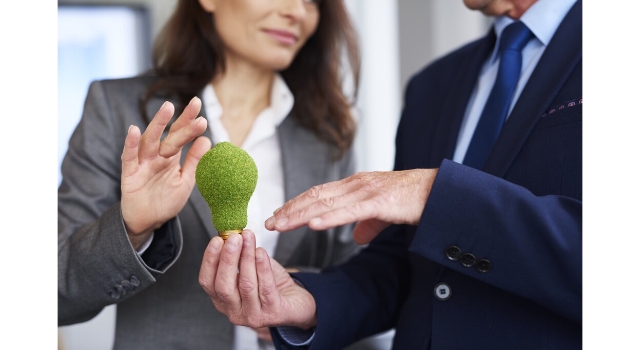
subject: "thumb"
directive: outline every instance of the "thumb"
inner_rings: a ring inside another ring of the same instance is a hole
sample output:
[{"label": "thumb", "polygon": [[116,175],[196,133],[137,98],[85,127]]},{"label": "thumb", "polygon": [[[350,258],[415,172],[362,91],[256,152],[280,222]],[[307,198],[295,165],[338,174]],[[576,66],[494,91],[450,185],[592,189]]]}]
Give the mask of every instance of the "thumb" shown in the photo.
[{"label": "thumb", "polygon": [[370,242],[384,229],[391,224],[377,219],[370,219],[368,220],[360,221],[354,229],[353,233],[354,241],[359,244],[366,244]]}]

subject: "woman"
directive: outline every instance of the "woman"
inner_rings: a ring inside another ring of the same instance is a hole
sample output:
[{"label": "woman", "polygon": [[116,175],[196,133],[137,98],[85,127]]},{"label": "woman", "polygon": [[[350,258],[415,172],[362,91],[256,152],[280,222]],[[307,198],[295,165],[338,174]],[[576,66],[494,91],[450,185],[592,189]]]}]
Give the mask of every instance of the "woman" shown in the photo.
[{"label": "woman", "polygon": [[[93,82],[89,89],[83,116],[70,141],[62,167],[63,180],[59,189],[59,245],[58,308],[59,326],[93,319],[106,305],[118,303],[114,349],[254,349],[268,347],[268,332],[233,326],[226,317],[217,312],[197,281],[204,250],[216,232],[207,205],[195,186],[194,172],[199,158],[214,144],[226,140],[246,150],[257,163],[259,174],[257,188],[249,204],[249,227],[256,233],[256,240],[282,265],[294,269],[315,270],[343,262],[358,250],[347,227],[316,233],[305,227],[284,236],[264,230],[264,221],[275,208],[311,186],[346,177],[354,171],[351,147],[355,126],[348,99],[343,95],[340,76],[342,54],[347,52],[354,81],[358,81],[358,53],[351,25],[342,0],[307,1],[303,0],[182,0],[155,43],[152,72],[141,77]],[[177,109],[183,111],[175,121],[169,122]]]}]

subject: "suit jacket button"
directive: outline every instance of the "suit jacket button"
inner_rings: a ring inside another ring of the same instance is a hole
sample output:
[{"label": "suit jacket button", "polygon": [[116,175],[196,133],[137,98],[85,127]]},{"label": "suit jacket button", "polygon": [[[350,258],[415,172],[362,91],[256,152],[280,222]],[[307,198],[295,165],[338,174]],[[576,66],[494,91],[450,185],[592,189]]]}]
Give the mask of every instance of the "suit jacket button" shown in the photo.
[{"label": "suit jacket button", "polygon": [[460,258],[461,252],[460,248],[459,248],[456,246],[453,245],[446,248],[445,252],[448,259],[454,261],[458,260]]},{"label": "suit jacket button", "polygon": [[486,259],[482,259],[478,260],[475,266],[478,271],[484,273],[490,271],[492,267],[492,265],[490,261]]},{"label": "suit jacket button", "polygon": [[449,285],[445,283],[440,283],[435,287],[434,292],[435,296],[438,300],[443,301],[449,299],[452,293],[451,289]]},{"label": "suit jacket button", "polygon": [[476,259],[474,255],[470,253],[464,253],[460,258],[460,262],[463,266],[467,267],[471,267],[475,265],[476,261]]}]

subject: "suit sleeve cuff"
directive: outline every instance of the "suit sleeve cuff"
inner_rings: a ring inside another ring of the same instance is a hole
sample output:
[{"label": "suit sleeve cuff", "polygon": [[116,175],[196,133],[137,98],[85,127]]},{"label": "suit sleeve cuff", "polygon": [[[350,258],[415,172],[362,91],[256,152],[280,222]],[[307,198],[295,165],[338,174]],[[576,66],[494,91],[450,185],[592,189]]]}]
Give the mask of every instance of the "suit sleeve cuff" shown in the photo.
[{"label": "suit sleeve cuff", "polygon": [[315,335],[315,327],[306,330],[296,327],[283,326],[275,328],[282,339],[290,345],[295,346],[305,346],[309,345],[312,341]]}]

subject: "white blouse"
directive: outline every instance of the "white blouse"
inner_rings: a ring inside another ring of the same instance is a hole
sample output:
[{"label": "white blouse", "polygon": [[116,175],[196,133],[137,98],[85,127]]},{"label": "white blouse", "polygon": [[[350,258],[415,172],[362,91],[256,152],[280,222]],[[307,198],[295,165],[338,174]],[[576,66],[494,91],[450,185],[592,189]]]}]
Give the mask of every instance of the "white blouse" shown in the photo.
[{"label": "white blouse", "polygon": [[[276,75],[271,91],[270,106],[263,110],[257,117],[247,137],[241,146],[255,161],[258,171],[258,179],[256,188],[248,204],[248,219],[247,228],[252,230],[255,234],[257,246],[264,248],[271,258],[274,254],[279,232],[265,230],[264,221],[271,216],[274,210],[282,206],[285,198],[284,189],[284,179],[282,157],[276,130],[277,126],[287,117],[293,108],[294,98],[291,92],[280,75]],[[230,141],[229,136],[220,119],[223,112],[212,85],[208,83],[202,94],[202,100],[207,119],[213,138],[213,145],[225,141]],[[257,335],[252,329],[236,325],[233,350],[252,350],[266,348],[258,345]]]}]

